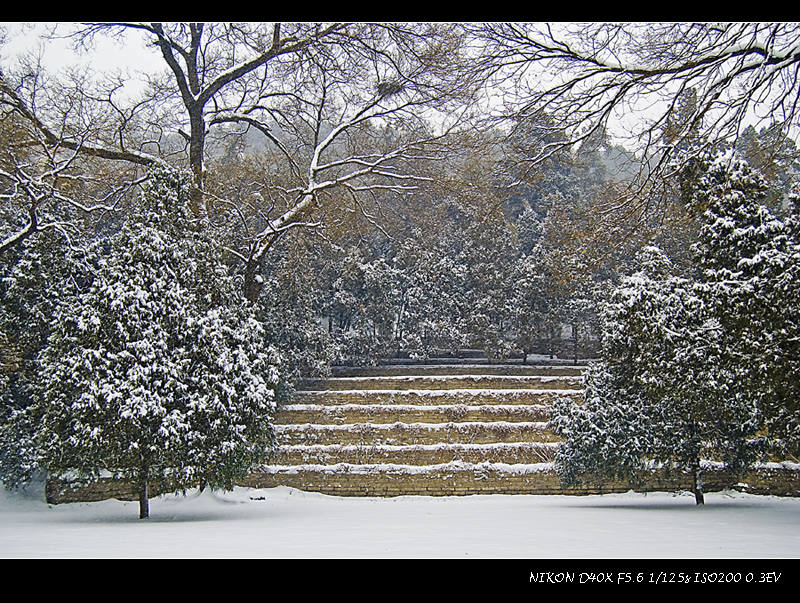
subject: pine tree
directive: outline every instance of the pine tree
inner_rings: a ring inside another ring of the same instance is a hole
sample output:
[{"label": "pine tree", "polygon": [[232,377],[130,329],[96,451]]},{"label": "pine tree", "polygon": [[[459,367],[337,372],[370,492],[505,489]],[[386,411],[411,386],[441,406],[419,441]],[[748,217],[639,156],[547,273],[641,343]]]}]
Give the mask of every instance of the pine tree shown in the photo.
[{"label": "pine tree", "polygon": [[333,250],[338,252],[332,259],[332,275],[330,281],[329,300],[325,306],[325,312],[332,322],[332,334],[338,346],[338,360],[348,364],[376,364],[380,358],[390,356],[394,351],[394,343],[392,339],[393,327],[396,318],[395,297],[393,293],[394,271],[384,257],[376,257],[367,250],[356,246],[345,251],[340,248]]},{"label": "pine tree", "polygon": [[699,182],[692,200],[695,206],[704,210],[698,241],[694,248],[701,277],[700,293],[708,308],[718,320],[722,334],[718,343],[718,362],[726,379],[720,383],[721,394],[730,397],[746,397],[758,404],[763,420],[784,453],[797,454],[800,449],[800,406],[797,401],[800,390],[797,377],[800,366],[800,242],[796,228],[797,212],[796,196],[790,196],[788,218],[783,221],[769,209],[771,190],[768,182],[745,162],[729,152],[721,153],[709,161],[705,176]]},{"label": "pine tree", "polygon": [[326,377],[335,353],[332,339],[327,329],[318,318],[324,311],[322,295],[322,277],[316,263],[316,254],[303,240],[285,239],[283,245],[277,245],[266,259],[262,277],[263,288],[255,307],[257,319],[263,324],[270,342],[278,348],[285,361],[284,375],[288,382],[294,387],[300,379],[307,377]]},{"label": "pine tree", "polygon": [[3,266],[3,276],[0,282],[0,348],[2,352],[0,372],[0,480],[8,488],[24,487],[39,476],[37,461],[36,431],[37,423],[32,408],[34,404],[39,371],[38,356],[47,343],[51,328],[51,318],[60,297],[75,293],[86,280],[88,267],[81,252],[65,244],[62,236],[53,231],[47,231],[21,243],[14,258]]},{"label": "pine tree", "polygon": [[697,502],[702,503],[702,458],[716,458],[735,473],[741,473],[769,451],[793,455],[800,449],[800,386],[796,377],[800,368],[800,253],[797,196],[790,196],[788,216],[783,221],[768,209],[770,187],[765,179],[730,150],[698,157],[682,182],[686,200],[699,219],[697,241],[693,248],[696,272],[692,278],[676,277],[667,258],[658,249],[648,248],[640,258],[640,270],[623,281],[606,310],[602,361],[589,372],[585,406],[559,403],[552,424],[567,439],[558,456],[557,467],[567,482],[592,474],[632,477],[650,461],[668,462],[692,471]]},{"label": "pine tree", "polygon": [[502,215],[488,215],[469,225],[465,232],[466,241],[456,261],[465,266],[466,314],[466,324],[472,345],[484,350],[491,362],[507,358],[518,348],[510,335],[514,311],[513,274],[517,245],[512,231]]},{"label": "pine tree", "polygon": [[90,481],[104,474],[134,482],[139,490],[140,518],[148,517],[150,485],[157,483],[163,492],[201,485],[226,488],[269,455],[276,444],[271,422],[281,385],[280,360],[249,305],[244,304],[209,238],[192,229],[191,216],[187,208],[191,178],[179,173],[164,172],[156,175],[143,197],[141,211],[112,236],[93,245],[88,254],[95,268],[91,283],[80,293],[66,297],[56,310],[48,346],[42,353],[38,436],[41,464],[53,477],[65,476]]},{"label": "pine tree", "polygon": [[457,351],[465,340],[459,328],[461,311],[457,286],[460,281],[459,269],[447,244],[440,241],[426,242],[421,232],[415,231],[414,236],[397,242],[397,247],[390,260],[393,272],[396,319],[394,337],[397,350],[408,349],[416,359],[428,358],[439,350]]},{"label": "pine tree", "polygon": [[587,377],[585,404],[579,405],[565,399],[556,405],[550,426],[566,440],[557,454],[556,468],[566,483],[590,479],[594,476],[623,478],[636,483],[655,462],[670,471],[673,467],[690,474],[697,505],[704,502],[702,477],[703,460],[716,457],[734,472],[741,472],[756,459],[757,450],[751,442],[759,426],[757,406],[745,396],[727,396],[719,390],[726,373],[716,357],[721,330],[718,321],[708,314],[694,281],[672,275],[669,259],[658,248],[646,247],[638,258],[639,269],[621,283],[604,310],[604,335],[601,362],[592,367]]},{"label": "pine tree", "polygon": [[514,263],[513,284],[513,308],[512,317],[515,336],[515,342],[522,351],[525,359],[532,353],[543,338],[544,324],[548,316],[549,302],[546,287],[546,280],[542,265],[537,254],[522,254]]}]

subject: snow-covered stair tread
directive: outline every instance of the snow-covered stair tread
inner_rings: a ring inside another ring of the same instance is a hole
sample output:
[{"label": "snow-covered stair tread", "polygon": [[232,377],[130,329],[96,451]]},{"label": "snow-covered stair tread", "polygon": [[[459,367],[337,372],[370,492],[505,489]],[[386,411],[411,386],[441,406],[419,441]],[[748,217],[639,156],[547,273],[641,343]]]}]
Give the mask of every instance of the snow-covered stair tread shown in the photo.
[{"label": "snow-covered stair tread", "polygon": [[574,389],[521,389],[456,388],[447,390],[413,389],[363,389],[341,390],[302,390],[295,393],[292,404],[392,404],[415,405],[450,404],[478,405],[497,404],[517,404],[548,403],[559,397],[573,397],[582,395],[582,391]]},{"label": "snow-covered stair tread", "polygon": [[505,365],[472,364],[462,363],[460,364],[413,365],[405,364],[393,364],[370,367],[355,368],[351,367],[335,367],[332,374],[336,377],[357,376],[410,376],[479,374],[484,375],[499,375],[580,376],[587,370],[587,366],[575,365],[525,365],[519,364]]},{"label": "snow-covered stair tread", "polygon": [[492,389],[582,389],[583,376],[502,375],[468,374],[470,375],[425,375],[403,376],[399,375],[387,376],[373,375],[367,376],[334,377],[327,379],[309,379],[304,382],[303,390],[334,390],[377,389],[381,390],[394,389],[400,390],[407,389],[416,390],[485,388]]},{"label": "snow-covered stair tread", "polygon": [[445,463],[429,465],[391,464],[387,463],[365,464],[340,463],[334,464],[304,464],[279,466],[275,465],[270,465],[259,468],[265,473],[288,473],[311,472],[356,474],[371,475],[385,473],[416,475],[437,473],[443,471],[470,471],[475,472],[491,470],[512,474],[538,473],[552,470],[552,464],[547,462],[537,463],[519,463],[511,464],[485,461],[478,463],[471,463],[458,460]]},{"label": "snow-covered stair tread", "polygon": [[481,444],[471,443],[446,443],[403,445],[356,444],[301,445],[282,446],[273,460],[274,466],[348,463],[352,464],[373,463],[400,465],[428,465],[434,461],[441,463],[460,461],[471,463],[480,463],[488,460],[510,464],[552,461],[557,444],[550,442],[494,442]]},{"label": "snow-covered stair tread", "polygon": [[497,404],[491,405],[456,405],[354,404],[331,405],[317,404],[292,404],[284,407],[275,419],[278,424],[289,424],[315,420],[320,423],[348,424],[354,422],[365,423],[420,422],[452,422],[458,420],[475,422],[480,421],[528,421],[532,420],[545,421],[548,417],[548,405]]},{"label": "snow-covered stair tread", "polygon": [[401,445],[447,442],[462,443],[484,443],[518,441],[525,442],[538,442],[557,441],[556,437],[547,430],[547,423],[543,421],[521,422],[497,421],[493,422],[472,422],[458,421],[443,423],[407,423],[399,422],[384,424],[370,423],[336,424],[311,423],[276,426],[278,441],[283,444],[344,444],[365,443]]}]

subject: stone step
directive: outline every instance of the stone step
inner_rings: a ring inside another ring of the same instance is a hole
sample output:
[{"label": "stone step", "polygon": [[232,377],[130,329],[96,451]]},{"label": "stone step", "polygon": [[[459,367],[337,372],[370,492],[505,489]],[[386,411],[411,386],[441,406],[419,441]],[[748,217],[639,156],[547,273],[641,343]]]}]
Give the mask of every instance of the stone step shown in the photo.
[{"label": "stone step", "polygon": [[557,399],[563,397],[578,398],[583,395],[582,390],[566,389],[462,389],[440,390],[306,390],[295,392],[291,404],[308,404],[331,405],[348,404],[421,405],[425,406],[462,404],[470,406],[508,404],[528,405],[533,404],[551,404]]},{"label": "stone step", "polygon": [[354,377],[336,377],[304,380],[300,389],[305,390],[352,390],[361,389],[386,390],[390,389],[401,390],[492,389],[569,389],[578,390],[583,387],[583,378],[578,376],[484,375],[432,375],[430,376],[376,376]]},{"label": "stone step", "polygon": [[430,465],[460,461],[472,463],[488,462],[512,464],[553,461],[557,443],[519,442],[505,443],[475,444],[458,444],[442,443],[399,446],[385,445],[343,445],[339,444],[282,446],[270,462],[276,466],[285,465],[318,464],[331,465],[344,463],[356,464]]},{"label": "stone step", "polygon": [[462,421],[442,423],[414,423],[398,422],[385,424],[371,423],[353,423],[341,425],[313,423],[276,425],[275,429],[278,443],[283,446],[303,444],[307,445],[324,444],[399,445],[434,444],[446,442],[456,444],[510,442],[556,442],[560,439],[547,429],[547,422],[520,422],[497,421],[489,422],[472,422]]},{"label": "stone step", "polygon": [[574,355],[563,358],[544,355],[529,355],[525,361],[520,357],[511,357],[500,360],[490,361],[484,352],[480,350],[465,350],[457,355],[449,354],[435,354],[423,360],[412,358],[407,355],[388,357],[379,359],[379,365],[402,365],[412,367],[422,365],[453,364],[468,364],[496,366],[494,365],[513,366],[538,365],[555,366],[586,365],[598,359],[581,356],[576,362]]},{"label": "stone step", "polygon": [[454,405],[351,404],[333,405],[303,404],[292,404],[283,407],[275,416],[275,424],[282,425],[304,423],[333,424],[364,423],[443,423],[460,421],[477,422],[505,421],[514,422],[547,421],[549,417],[549,406],[544,404],[532,405],[503,405],[499,404],[470,406],[460,404]]},{"label": "stone step", "polygon": [[[486,354],[485,350],[474,348],[468,349],[464,348],[455,351],[451,350],[429,350],[430,356],[424,361],[425,363],[446,362],[488,362],[488,358]],[[414,365],[419,364],[423,362],[420,358],[421,350],[413,350],[407,349],[388,357],[381,358],[379,363],[408,363]]]},{"label": "stone step", "polygon": [[370,367],[332,367],[332,376],[337,377],[390,376],[426,376],[449,375],[464,375],[557,376],[580,376],[587,370],[587,366],[574,366],[523,365],[457,364],[435,364],[413,365],[389,364]]},{"label": "stone step", "polygon": [[[560,397],[579,398],[582,394],[584,366],[511,366],[441,363],[434,365],[400,366],[386,365],[369,368],[335,368],[332,378],[309,380],[276,415],[276,434],[281,447],[275,457],[257,473],[257,481],[343,495],[445,494],[524,490],[531,487],[518,476],[539,473],[552,460],[560,438],[546,429],[551,404]],[[487,466],[505,474],[503,485],[485,482]]]}]

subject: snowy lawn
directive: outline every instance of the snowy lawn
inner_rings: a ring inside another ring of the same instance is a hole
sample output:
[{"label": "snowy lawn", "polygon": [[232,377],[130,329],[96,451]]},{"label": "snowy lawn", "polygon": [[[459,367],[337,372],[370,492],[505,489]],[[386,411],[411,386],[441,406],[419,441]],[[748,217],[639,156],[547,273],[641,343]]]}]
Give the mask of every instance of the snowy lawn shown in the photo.
[{"label": "snowy lawn", "polygon": [[138,503],[114,501],[48,506],[38,494],[0,491],[0,557],[163,558],[237,557],[304,558],[522,558],[536,559],[755,558],[800,558],[800,499],[755,496],[732,492],[708,494],[706,507],[696,508],[692,496],[663,493],[602,495],[585,497],[504,495],[457,497],[340,498],[281,487],[261,490],[238,488],[231,493],[190,492],[185,496],[164,496],[151,501],[151,519],[138,520]]}]

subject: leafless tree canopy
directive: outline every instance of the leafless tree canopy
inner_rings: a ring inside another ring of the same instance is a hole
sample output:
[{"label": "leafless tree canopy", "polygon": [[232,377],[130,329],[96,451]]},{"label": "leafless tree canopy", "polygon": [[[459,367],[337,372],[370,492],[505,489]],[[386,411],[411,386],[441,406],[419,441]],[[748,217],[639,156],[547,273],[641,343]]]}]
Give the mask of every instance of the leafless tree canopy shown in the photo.
[{"label": "leafless tree canopy", "polygon": [[[471,32],[486,44],[481,59],[486,69],[493,69],[495,81],[508,91],[502,114],[520,119],[535,119],[545,113],[565,138],[542,148],[530,161],[540,161],[563,147],[579,144],[606,127],[625,137],[626,144],[644,157],[656,158],[647,175],[662,174],[675,149],[690,141],[733,141],[746,124],[782,123],[786,130],[800,127],[798,70],[800,66],[800,23],[732,23],[564,24],[503,23],[474,25]],[[674,120],[679,104],[691,94],[694,100],[678,124]],[[671,135],[667,141],[662,133],[671,127]]]},{"label": "leafless tree canopy", "polygon": [[[165,66],[163,75],[152,78],[144,97],[125,102],[118,93],[123,80],[108,78],[99,83],[76,79],[62,84],[64,91],[54,96],[52,87],[38,85],[39,70],[34,68],[0,78],[4,114],[20,120],[30,137],[61,161],[64,153],[132,165],[177,164],[190,168],[194,175],[193,208],[200,220],[210,220],[209,206],[230,208],[243,217],[249,234],[238,249],[229,250],[247,263],[247,274],[255,274],[268,248],[286,229],[315,223],[312,213],[330,191],[339,189],[356,200],[362,193],[382,190],[401,191],[411,189],[420,176],[406,169],[418,159],[435,155],[435,146],[451,126],[464,123],[456,115],[475,96],[477,79],[465,54],[465,34],[459,26],[446,24],[219,24],[105,23],[80,26],[71,36],[78,45],[89,46],[100,36],[123,36],[136,30],[158,49]],[[283,174],[281,179],[271,178],[273,186],[250,191],[246,205],[225,197],[224,186],[211,191],[206,185],[210,153],[233,148],[253,132],[260,136],[265,153],[274,162],[268,172]],[[42,204],[30,193],[30,222],[7,237],[9,246],[41,226],[36,211]],[[22,171],[3,173],[9,183],[19,183]],[[431,128],[430,111],[438,112],[437,128]]]},{"label": "leafless tree canopy", "polygon": [[[146,91],[134,100],[121,93],[126,80],[111,74],[99,81],[77,71],[52,81],[35,62],[0,72],[0,134],[9,140],[0,157],[0,194],[15,210],[13,223],[0,232],[0,253],[14,247],[32,233],[47,227],[68,232],[73,216],[113,211],[130,188],[146,176],[147,167],[160,164],[189,168],[194,176],[193,210],[206,225],[236,224],[236,237],[219,237],[230,253],[244,263],[249,298],[259,295],[255,276],[270,246],[289,229],[316,224],[347,200],[349,211],[358,211],[377,224],[376,207],[367,204],[389,193],[404,194],[432,175],[424,162],[441,157],[447,136],[455,127],[467,129],[476,107],[483,106],[493,117],[525,129],[534,124],[540,140],[521,161],[532,166],[611,131],[643,160],[637,192],[667,174],[676,154],[689,145],[734,140],[746,124],[778,124],[784,134],[799,129],[800,25],[793,23],[657,23],[647,24],[427,23],[107,23],[76,26],[69,34],[78,46],[88,46],[103,36],[151,44],[162,60],[163,72],[150,78]],[[246,179],[210,174],[220,156],[256,172]],[[245,167],[241,152],[256,141],[262,152]]]},{"label": "leafless tree canopy", "polygon": [[[74,73],[64,80],[55,80],[47,77],[38,64],[23,64],[14,86],[0,69],[0,194],[4,222],[0,235],[0,254],[13,248],[38,231],[56,229],[68,238],[76,233],[76,223],[90,216],[114,211],[127,192],[142,180],[141,167],[164,162],[160,158],[129,147],[126,136],[110,127],[115,118],[103,107],[91,106],[95,92],[79,74]],[[118,135],[118,145],[108,141]]]}]

